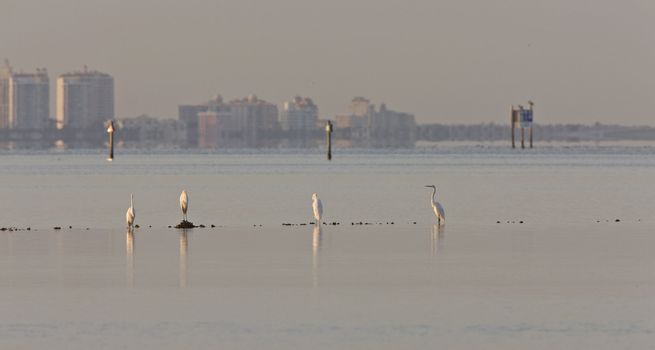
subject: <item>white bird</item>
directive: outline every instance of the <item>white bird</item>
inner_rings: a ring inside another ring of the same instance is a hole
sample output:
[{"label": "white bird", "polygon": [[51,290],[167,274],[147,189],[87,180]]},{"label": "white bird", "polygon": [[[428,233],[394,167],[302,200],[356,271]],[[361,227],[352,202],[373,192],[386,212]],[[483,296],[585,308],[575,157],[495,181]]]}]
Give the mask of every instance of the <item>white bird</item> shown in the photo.
[{"label": "white bird", "polygon": [[424,187],[432,188],[433,192],[431,198],[431,205],[436,217],[437,217],[438,225],[442,225],[442,222],[445,223],[445,213],[444,209],[440,203],[436,201],[436,187],[433,185],[427,185]]},{"label": "white bird", "polygon": [[314,217],[315,218],[318,225],[322,224],[321,223],[321,219],[323,212],[322,202],[321,201],[318,197],[316,193],[312,193],[312,205]]},{"label": "white bird", "polygon": [[130,196],[131,200],[131,204],[126,213],[126,222],[129,229],[133,228],[133,226],[135,218],[135,210],[133,204],[133,195],[131,194]]},{"label": "white bird", "polygon": [[180,196],[180,207],[182,211],[183,215],[183,220],[186,221],[187,219],[188,199],[188,198],[187,194],[185,190],[183,190]]}]

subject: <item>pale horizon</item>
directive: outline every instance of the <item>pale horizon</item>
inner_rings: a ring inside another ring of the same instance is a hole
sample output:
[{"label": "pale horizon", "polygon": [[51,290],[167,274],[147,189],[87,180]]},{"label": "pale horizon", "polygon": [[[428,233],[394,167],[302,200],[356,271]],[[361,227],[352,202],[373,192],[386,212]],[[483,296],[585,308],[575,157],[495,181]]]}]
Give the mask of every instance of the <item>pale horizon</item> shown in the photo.
[{"label": "pale horizon", "polygon": [[555,0],[547,3],[518,1],[414,1],[399,3],[388,1],[335,1],[310,4],[299,0],[261,1],[199,1],[175,2],[118,0],[113,2],[64,0],[54,3],[6,0],[0,10],[0,58],[7,58],[17,71],[32,72],[38,67],[48,68],[52,96],[57,75],[81,69],[86,64],[91,69],[111,74],[115,78],[116,118],[126,118],[146,114],[157,117],[176,118],[178,105],[203,103],[220,93],[227,101],[253,94],[278,105],[296,95],[311,97],[318,104],[321,118],[332,118],[343,111],[354,96],[364,96],[377,105],[385,102],[390,109],[414,114],[418,123],[508,123],[510,106],[535,101],[535,122],[541,124],[572,123],[592,124],[655,125],[653,116],[655,87],[652,71],[655,53],[649,34],[655,31],[655,3],[644,1],[595,1],[592,8],[588,2]]}]

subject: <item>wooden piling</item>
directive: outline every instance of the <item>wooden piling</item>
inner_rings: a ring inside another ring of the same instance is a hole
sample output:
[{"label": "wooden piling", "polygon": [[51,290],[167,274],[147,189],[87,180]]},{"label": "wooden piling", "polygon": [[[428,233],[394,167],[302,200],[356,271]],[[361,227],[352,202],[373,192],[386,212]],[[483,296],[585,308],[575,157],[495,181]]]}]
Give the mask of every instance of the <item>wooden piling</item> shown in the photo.
[{"label": "wooden piling", "polygon": [[[529,141],[530,147],[532,150],[533,146],[533,124],[531,121],[530,125],[529,136]],[[534,108],[534,104],[531,100],[528,102],[530,107],[529,107],[531,115],[533,116],[534,111],[533,106]]]},{"label": "wooden piling", "polygon": [[109,154],[108,161],[112,161],[114,156],[114,146],[113,139],[114,139],[113,135],[115,130],[114,128],[113,121],[110,121],[108,126],[107,131],[109,135]]},{"label": "wooden piling", "polygon": [[332,122],[328,120],[326,125],[325,128],[326,133],[327,151],[327,158],[330,162],[332,158],[331,145],[331,135],[333,131],[333,127]]},{"label": "wooden piling", "polygon": [[511,141],[513,150],[516,146],[515,145],[515,130],[516,124],[518,121],[518,114],[517,109],[516,111],[512,105],[511,108]]}]

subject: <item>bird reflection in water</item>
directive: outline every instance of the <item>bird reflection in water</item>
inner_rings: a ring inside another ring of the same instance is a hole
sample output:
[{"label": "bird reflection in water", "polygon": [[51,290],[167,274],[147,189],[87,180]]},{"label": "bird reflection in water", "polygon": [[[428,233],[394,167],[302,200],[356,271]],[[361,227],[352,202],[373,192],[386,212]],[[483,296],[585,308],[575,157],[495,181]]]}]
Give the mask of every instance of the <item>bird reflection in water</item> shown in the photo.
[{"label": "bird reflection in water", "polygon": [[126,235],[126,274],[127,286],[130,288],[134,287],[134,234],[132,229],[128,227]]},{"label": "bird reflection in water", "polygon": [[179,285],[182,289],[187,287],[187,278],[188,256],[188,234],[186,229],[184,229],[180,232],[179,239]]},{"label": "bird reflection in water", "polygon": [[322,239],[322,229],[321,225],[316,225],[313,227],[312,240],[312,276],[313,286],[315,289],[318,285],[318,266],[319,252],[321,247]]},{"label": "bird reflection in water", "polygon": [[433,256],[436,256],[437,252],[438,251],[442,248],[444,237],[445,231],[445,227],[441,225],[433,225],[431,235],[431,252]]}]

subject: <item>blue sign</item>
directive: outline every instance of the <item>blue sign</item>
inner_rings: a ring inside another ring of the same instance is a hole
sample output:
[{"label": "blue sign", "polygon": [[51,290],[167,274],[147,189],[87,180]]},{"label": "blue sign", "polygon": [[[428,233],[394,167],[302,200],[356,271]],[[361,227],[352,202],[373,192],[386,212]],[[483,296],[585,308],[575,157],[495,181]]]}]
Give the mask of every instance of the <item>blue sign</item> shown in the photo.
[{"label": "blue sign", "polygon": [[520,123],[522,128],[526,128],[531,127],[533,120],[533,110],[523,109],[521,110],[520,111]]}]

